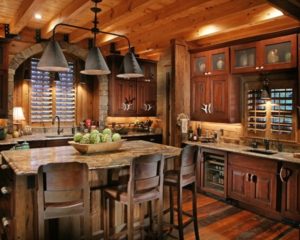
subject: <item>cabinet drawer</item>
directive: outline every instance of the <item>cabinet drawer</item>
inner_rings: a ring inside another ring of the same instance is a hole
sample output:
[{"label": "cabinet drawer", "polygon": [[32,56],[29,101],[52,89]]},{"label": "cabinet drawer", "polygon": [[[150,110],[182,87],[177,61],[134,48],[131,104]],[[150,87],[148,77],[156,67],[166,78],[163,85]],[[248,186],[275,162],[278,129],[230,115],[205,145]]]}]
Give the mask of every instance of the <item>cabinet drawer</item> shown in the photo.
[{"label": "cabinet drawer", "polygon": [[270,159],[263,158],[254,156],[250,156],[241,154],[229,153],[228,156],[228,164],[231,165],[243,167],[251,169],[259,170],[267,172],[270,172],[275,174],[277,171],[277,165],[278,165],[277,161]]}]

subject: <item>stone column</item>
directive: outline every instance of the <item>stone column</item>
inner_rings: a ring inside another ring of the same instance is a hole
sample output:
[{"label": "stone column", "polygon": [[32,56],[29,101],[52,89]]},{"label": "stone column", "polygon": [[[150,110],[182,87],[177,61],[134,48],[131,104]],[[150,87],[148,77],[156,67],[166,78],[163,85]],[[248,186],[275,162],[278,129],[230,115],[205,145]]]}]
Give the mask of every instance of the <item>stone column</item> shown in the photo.
[{"label": "stone column", "polygon": [[107,119],[108,113],[108,77],[106,76],[100,76],[98,77],[99,85],[99,102],[100,100],[99,107],[99,123],[100,129],[103,129],[105,127]]}]

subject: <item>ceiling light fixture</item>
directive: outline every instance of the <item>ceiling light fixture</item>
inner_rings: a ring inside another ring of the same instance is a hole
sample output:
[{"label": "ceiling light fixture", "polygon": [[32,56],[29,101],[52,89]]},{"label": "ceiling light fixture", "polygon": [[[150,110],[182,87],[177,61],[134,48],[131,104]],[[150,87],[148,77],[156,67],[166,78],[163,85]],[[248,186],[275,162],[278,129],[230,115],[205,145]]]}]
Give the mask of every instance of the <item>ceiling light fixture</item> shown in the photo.
[{"label": "ceiling light fixture", "polygon": [[42,19],[42,15],[38,13],[37,13],[34,15],[35,19],[40,20]]},{"label": "ceiling light fixture", "polygon": [[261,77],[263,81],[263,87],[261,91],[260,99],[267,101],[270,101],[271,99],[271,94],[269,86],[269,80],[266,73],[262,74],[261,73]]},{"label": "ceiling light fixture", "polygon": [[143,73],[139,65],[133,52],[132,53],[130,42],[127,36],[110,32],[101,31],[97,26],[99,22],[97,16],[101,9],[97,7],[97,4],[103,0],[92,0],[96,5],[90,9],[94,14],[94,18],[93,22],[94,26],[91,29],[83,27],[62,23],[56,24],[53,29],[52,37],[43,54],[37,66],[38,70],[46,71],[63,72],[67,72],[69,69],[68,64],[64,55],[58,43],[54,38],[55,35],[55,31],[58,26],[64,26],[76,28],[93,32],[93,47],[89,50],[87,58],[85,64],[85,69],[79,72],[88,75],[103,75],[110,74],[110,71],[100,50],[96,45],[96,37],[98,33],[102,33],[119,37],[126,39],[128,43],[128,52],[124,57],[124,58],[120,74],[117,75],[117,77],[124,78],[143,77]]}]

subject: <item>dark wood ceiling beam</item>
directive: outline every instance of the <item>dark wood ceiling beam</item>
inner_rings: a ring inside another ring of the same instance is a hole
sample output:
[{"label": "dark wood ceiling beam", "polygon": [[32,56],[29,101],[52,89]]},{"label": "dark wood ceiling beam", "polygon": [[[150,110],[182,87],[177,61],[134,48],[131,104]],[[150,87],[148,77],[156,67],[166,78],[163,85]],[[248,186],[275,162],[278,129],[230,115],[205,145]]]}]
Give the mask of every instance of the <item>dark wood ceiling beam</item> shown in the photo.
[{"label": "dark wood ceiling beam", "polygon": [[296,4],[289,0],[266,0],[275,7],[283,12],[284,14],[294,18],[299,21],[300,21],[300,9],[299,4]]}]

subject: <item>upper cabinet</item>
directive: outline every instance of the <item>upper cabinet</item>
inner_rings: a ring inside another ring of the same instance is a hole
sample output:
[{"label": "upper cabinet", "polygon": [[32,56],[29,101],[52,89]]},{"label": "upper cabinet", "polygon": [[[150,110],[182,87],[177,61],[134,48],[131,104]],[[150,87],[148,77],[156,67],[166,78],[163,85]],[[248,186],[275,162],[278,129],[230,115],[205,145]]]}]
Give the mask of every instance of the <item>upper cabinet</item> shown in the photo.
[{"label": "upper cabinet", "polygon": [[267,71],[283,69],[296,68],[297,66],[297,38],[296,34],[292,34],[294,35],[289,35],[255,42],[239,45],[231,47],[231,73],[246,73],[262,71],[267,70]]},{"label": "upper cabinet", "polygon": [[240,86],[238,82],[234,83],[235,80],[229,75],[229,48],[222,48],[219,49],[191,54],[191,71],[192,75],[191,80],[191,119],[193,120],[217,122],[240,122],[238,105],[239,97],[239,91],[236,89]]},{"label": "upper cabinet", "polygon": [[228,48],[222,48],[220,49],[219,49],[192,54],[192,66],[191,71],[192,77],[199,76],[203,76],[218,75],[227,73],[229,69],[229,53]]},{"label": "upper cabinet", "polygon": [[8,67],[8,59],[7,48],[7,44],[0,44],[0,118],[5,118],[7,117],[8,105],[8,77],[7,73]]},{"label": "upper cabinet", "polygon": [[156,79],[156,72],[157,70],[155,62],[149,60],[139,59],[139,63],[144,73],[144,77],[140,78],[123,79],[116,77],[122,64],[123,58],[121,55],[113,55],[108,57],[108,64],[112,72],[109,77],[109,116],[124,116],[128,117],[133,116],[155,116],[156,114],[157,91],[156,90],[157,86]]}]

